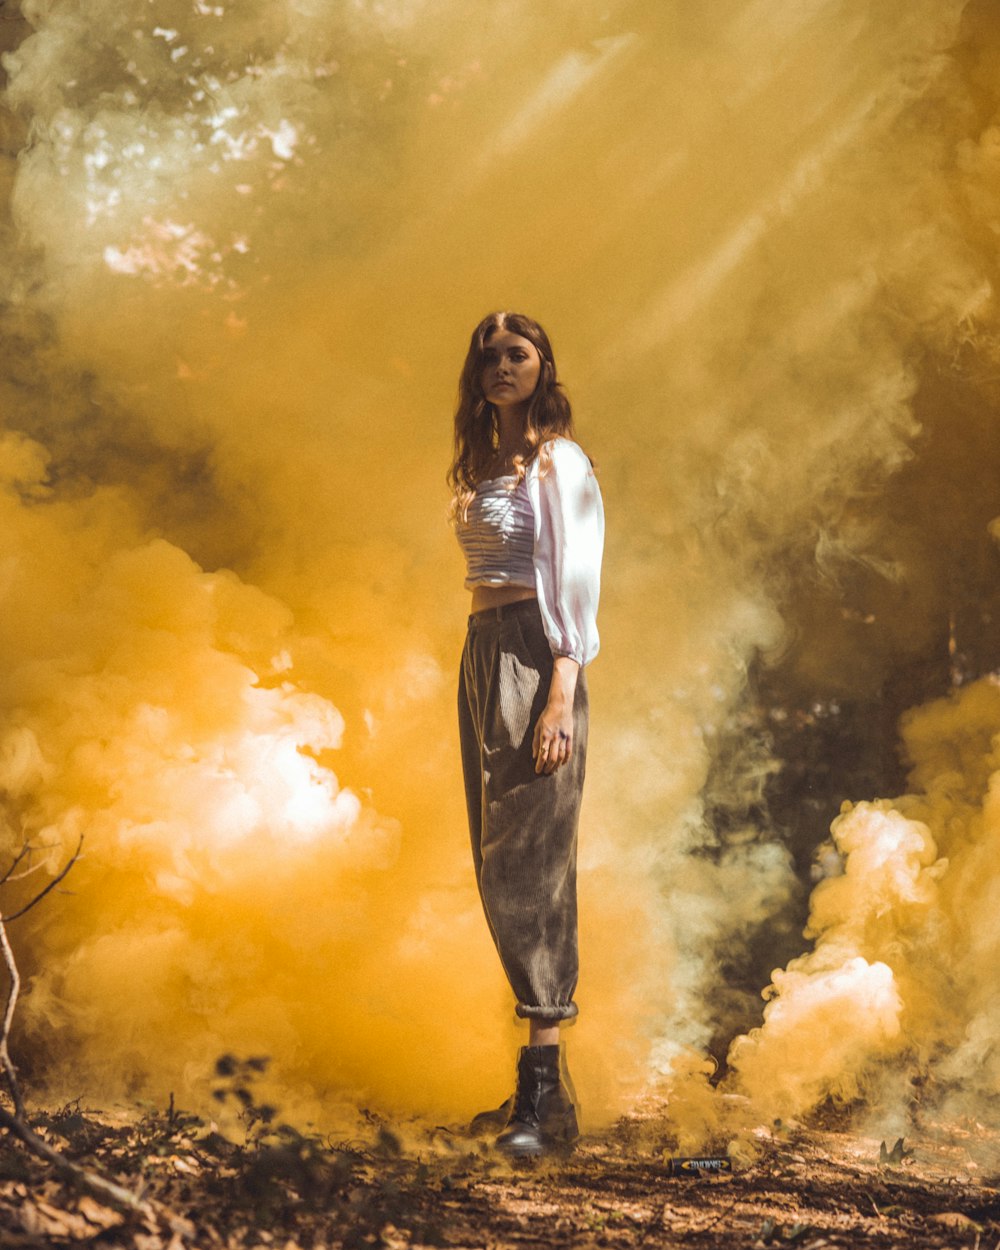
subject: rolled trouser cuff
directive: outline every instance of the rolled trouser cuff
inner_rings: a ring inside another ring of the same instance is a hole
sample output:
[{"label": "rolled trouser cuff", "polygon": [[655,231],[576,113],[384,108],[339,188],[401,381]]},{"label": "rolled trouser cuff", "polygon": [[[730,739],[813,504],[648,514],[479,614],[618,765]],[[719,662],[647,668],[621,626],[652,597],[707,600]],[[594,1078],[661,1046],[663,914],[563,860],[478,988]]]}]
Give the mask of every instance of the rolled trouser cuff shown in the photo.
[{"label": "rolled trouser cuff", "polygon": [[567,1021],[573,1019],[578,1015],[579,1009],[575,1002],[559,1005],[542,1006],[518,1002],[515,1007],[515,1013],[519,1018],[533,1020],[549,1020],[556,1022]]}]

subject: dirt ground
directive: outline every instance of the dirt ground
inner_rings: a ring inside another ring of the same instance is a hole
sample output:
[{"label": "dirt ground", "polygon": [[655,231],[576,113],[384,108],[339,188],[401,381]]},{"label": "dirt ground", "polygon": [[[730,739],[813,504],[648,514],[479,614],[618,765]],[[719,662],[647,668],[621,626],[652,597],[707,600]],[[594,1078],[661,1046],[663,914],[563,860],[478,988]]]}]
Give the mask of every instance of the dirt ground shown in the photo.
[{"label": "dirt ground", "polygon": [[443,1129],[426,1134],[424,1142],[404,1149],[392,1131],[373,1120],[367,1142],[337,1142],[298,1134],[293,1128],[255,1121],[241,1145],[223,1139],[195,1117],[173,1112],[149,1116],[135,1124],[113,1125],[73,1107],[34,1121],[49,1142],[77,1161],[110,1175],[144,1196],[152,1209],[143,1216],[126,1216],[56,1178],[50,1168],[9,1139],[0,1142],[0,1246],[30,1250],[67,1246],[133,1247],[137,1250],[181,1250],[185,1247],[285,1250],[444,1247],[465,1250],[591,1247],[895,1247],[959,1247],[994,1250],[1000,1245],[1000,1135],[974,1123],[935,1125],[893,1151],[893,1147],[822,1123],[758,1131],[756,1161],[711,1179],[673,1177],[652,1121],[625,1120],[600,1137],[586,1138],[568,1158],[512,1167],[477,1142]]}]

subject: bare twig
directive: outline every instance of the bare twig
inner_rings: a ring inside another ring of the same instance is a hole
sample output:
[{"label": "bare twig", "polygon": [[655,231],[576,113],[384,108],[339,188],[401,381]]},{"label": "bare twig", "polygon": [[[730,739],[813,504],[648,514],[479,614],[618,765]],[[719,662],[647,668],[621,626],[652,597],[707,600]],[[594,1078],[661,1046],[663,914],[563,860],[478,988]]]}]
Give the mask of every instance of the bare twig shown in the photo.
[{"label": "bare twig", "polygon": [[154,1208],[147,1201],[124,1187],[70,1161],[41,1138],[19,1117],[0,1107],[0,1126],[8,1130],[36,1155],[50,1164],[62,1178],[75,1184],[118,1210],[139,1214],[155,1220]]},{"label": "bare twig", "polygon": [[[20,881],[40,871],[44,866],[44,862],[40,860],[22,870],[21,872],[13,873],[1,881],[0,886],[8,881]],[[37,850],[46,848],[39,848],[29,847],[28,852],[32,853]]]},{"label": "bare twig", "polygon": [[[69,1160],[37,1134],[26,1122],[24,1105],[15,1067],[9,1053],[8,1044],[20,987],[20,978],[6,926],[29,911],[62,882],[79,858],[83,840],[82,835],[73,855],[48,885],[9,917],[0,913],[0,949],[11,982],[0,1028],[0,1065],[13,1101],[13,1114],[0,1105],[0,1127],[14,1135],[34,1154],[51,1165],[60,1177],[117,1210],[130,1215],[138,1215],[156,1224],[157,1213],[152,1204],[123,1186]],[[188,1223],[162,1211],[162,1216],[174,1233],[190,1235]],[[0,881],[0,887],[13,879],[16,869],[33,848],[25,846]]]},{"label": "bare twig", "polygon": [[12,877],[21,862],[30,854],[32,849],[29,843],[26,843],[13,860],[9,868],[0,879],[0,885],[7,883]]},{"label": "bare twig", "polygon": [[[0,1067],[6,1079],[13,1103],[15,1117],[23,1118],[25,1109],[15,1066],[9,1052],[9,1039],[20,989],[20,979],[13,950],[7,932],[7,924],[25,914],[35,906],[64,879],[79,858],[83,840],[81,834],[76,850],[61,870],[46,887],[12,915],[6,917],[0,911],[0,948],[10,981],[0,1032]],[[15,869],[29,851],[29,847],[23,847],[0,884],[9,880]]]},{"label": "bare twig", "polygon": [[8,1043],[20,986],[20,979],[14,955],[2,916],[0,916],[0,947],[10,980],[9,989],[0,1032],[0,1065],[6,1078],[13,1103],[16,1117],[23,1117],[25,1110],[15,1066],[10,1056]]},{"label": "bare twig", "polygon": [[11,915],[3,917],[4,922],[9,923],[21,917],[39,903],[44,897],[58,886],[67,875],[79,858],[84,836],[80,835],[76,850],[63,868],[44,889],[16,912]]}]

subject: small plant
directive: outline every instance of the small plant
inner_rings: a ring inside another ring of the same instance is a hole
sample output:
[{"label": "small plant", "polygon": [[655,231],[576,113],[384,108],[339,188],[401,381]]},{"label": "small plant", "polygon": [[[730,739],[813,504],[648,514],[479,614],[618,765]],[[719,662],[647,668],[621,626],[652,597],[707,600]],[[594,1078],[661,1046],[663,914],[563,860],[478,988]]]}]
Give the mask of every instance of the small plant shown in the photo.
[{"label": "small plant", "polygon": [[300,1206],[313,1207],[327,1205],[338,1195],[353,1172],[355,1161],[347,1151],[330,1149],[320,1136],[303,1132],[292,1125],[278,1120],[278,1109],[269,1103],[258,1101],[254,1085],[267,1071],[270,1061],[266,1056],[239,1057],[227,1053],[216,1061],[217,1082],[212,1095],[221,1104],[231,1105],[245,1129],[245,1138],[236,1160],[241,1188],[260,1216],[272,1215],[278,1210]]},{"label": "small plant", "polygon": [[214,1098],[222,1104],[236,1105],[239,1119],[244,1123],[246,1135],[245,1145],[253,1146],[266,1136],[277,1112],[276,1108],[269,1104],[257,1102],[253,1089],[254,1082],[267,1072],[270,1062],[268,1056],[253,1056],[243,1059],[231,1054],[225,1054],[216,1060],[215,1075],[219,1082],[212,1091]]}]

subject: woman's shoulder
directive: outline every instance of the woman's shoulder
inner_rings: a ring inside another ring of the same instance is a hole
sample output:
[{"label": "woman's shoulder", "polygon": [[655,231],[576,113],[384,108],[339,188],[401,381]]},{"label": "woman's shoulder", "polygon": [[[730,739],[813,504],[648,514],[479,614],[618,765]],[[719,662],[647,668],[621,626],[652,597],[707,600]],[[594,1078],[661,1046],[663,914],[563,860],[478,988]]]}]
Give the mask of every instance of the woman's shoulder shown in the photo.
[{"label": "woman's shoulder", "polygon": [[539,467],[540,472],[544,472],[547,466],[551,466],[557,474],[572,474],[593,475],[593,466],[589,457],[580,445],[570,438],[563,436],[555,436],[540,446],[540,453],[535,462]]}]

